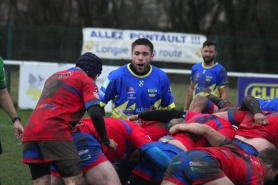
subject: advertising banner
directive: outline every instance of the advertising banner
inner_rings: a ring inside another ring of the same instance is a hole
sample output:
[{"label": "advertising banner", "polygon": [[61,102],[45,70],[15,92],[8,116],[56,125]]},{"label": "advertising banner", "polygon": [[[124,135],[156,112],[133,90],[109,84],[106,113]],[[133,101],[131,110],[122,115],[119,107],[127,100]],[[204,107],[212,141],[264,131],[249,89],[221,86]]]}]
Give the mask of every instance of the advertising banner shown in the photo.
[{"label": "advertising banner", "polygon": [[273,98],[278,97],[278,78],[266,78],[248,77],[239,77],[238,80],[238,105],[241,105],[242,100],[244,96],[249,95],[251,95],[255,97],[259,97],[265,100],[268,100]]},{"label": "advertising banner", "polygon": [[83,28],[83,43],[82,50],[81,54],[88,52],[92,52],[101,58],[106,59],[118,59],[131,60],[131,46],[134,41],[139,38],[147,38],[153,43],[154,47],[154,61],[176,62],[185,63],[199,63],[202,59],[201,54],[201,50],[203,42],[207,39],[204,35],[196,34],[173,33],[169,32],[141,31],[143,30],[125,30],[113,29],[91,28]]},{"label": "advertising banner", "polygon": [[[30,62],[23,62],[20,66],[19,90],[18,104],[19,108],[24,109],[34,109],[37,103],[43,89],[44,84],[47,78],[53,74],[58,71],[64,70],[69,68],[74,67],[74,64],[65,64],[61,65],[56,63]],[[96,82],[97,86],[100,88],[102,84],[108,75],[111,71],[117,68],[117,66],[103,66],[103,70],[101,75],[98,78]],[[109,102],[105,109],[108,112],[112,112],[111,106],[111,102]]]}]

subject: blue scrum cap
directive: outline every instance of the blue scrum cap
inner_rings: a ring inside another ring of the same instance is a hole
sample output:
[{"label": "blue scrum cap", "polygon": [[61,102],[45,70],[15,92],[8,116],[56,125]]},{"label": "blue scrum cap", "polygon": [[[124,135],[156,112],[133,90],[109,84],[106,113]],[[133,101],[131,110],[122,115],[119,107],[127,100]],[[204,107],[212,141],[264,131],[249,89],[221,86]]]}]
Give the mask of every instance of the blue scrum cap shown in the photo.
[{"label": "blue scrum cap", "polygon": [[82,69],[87,75],[93,79],[94,79],[97,74],[101,74],[102,68],[102,60],[94,54],[90,52],[87,52],[80,56],[76,63],[76,67],[78,67]]}]

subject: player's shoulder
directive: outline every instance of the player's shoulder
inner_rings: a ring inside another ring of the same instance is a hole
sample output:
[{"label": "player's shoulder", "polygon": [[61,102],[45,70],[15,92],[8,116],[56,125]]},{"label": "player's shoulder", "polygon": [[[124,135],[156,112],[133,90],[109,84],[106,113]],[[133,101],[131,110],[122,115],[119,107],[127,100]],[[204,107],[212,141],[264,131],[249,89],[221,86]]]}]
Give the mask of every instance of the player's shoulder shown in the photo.
[{"label": "player's shoulder", "polygon": [[221,68],[225,70],[226,70],[224,66],[221,64],[217,62],[215,65],[216,68]]},{"label": "player's shoulder", "polygon": [[121,66],[114,70],[109,73],[108,77],[110,78],[114,78],[114,77],[118,78],[124,74],[128,72],[129,74],[128,65],[129,64],[124,64],[126,65]]},{"label": "player's shoulder", "polygon": [[203,64],[202,60],[201,62],[199,62],[193,65],[192,67],[197,67],[202,66],[202,62]]},{"label": "player's shoulder", "polygon": [[154,74],[165,77],[166,76],[167,76],[166,72],[159,68],[155,66],[151,65],[150,66],[152,71],[150,72],[153,74]]},{"label": "player's shoulder", "polygon": [[191,68],[192,70],[196,69],[203,68],[202,62],[201,62],[194,64]]}]

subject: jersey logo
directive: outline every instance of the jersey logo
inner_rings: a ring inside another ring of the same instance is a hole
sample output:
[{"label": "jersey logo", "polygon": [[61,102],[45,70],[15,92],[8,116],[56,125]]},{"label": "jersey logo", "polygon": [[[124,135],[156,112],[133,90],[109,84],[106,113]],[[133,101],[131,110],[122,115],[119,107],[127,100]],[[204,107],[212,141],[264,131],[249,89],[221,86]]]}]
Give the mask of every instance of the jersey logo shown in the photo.
[{"label": "jersey logo", "polygon": [[131,87],[129,88],[127,94],[128,92],[129,97],[126,98],[128,99],[136,99],[135,93],[136,95],[136,93],[133,87]]},{"label": "jersey logo", "polygon": [[198,81],[200,75],[198,74],[200,73],[197,73],[194,78],[195,83],[197,81]]},{"label": "jersey logo", "polygon": [[141,88],[144,84],[144,81],[142,80],[143,81],[139,81],[139,85]]},{"label": "jersey logo", "polygon": [[212,76],[206,76],[206,82],[211,82],[212,78]]}]

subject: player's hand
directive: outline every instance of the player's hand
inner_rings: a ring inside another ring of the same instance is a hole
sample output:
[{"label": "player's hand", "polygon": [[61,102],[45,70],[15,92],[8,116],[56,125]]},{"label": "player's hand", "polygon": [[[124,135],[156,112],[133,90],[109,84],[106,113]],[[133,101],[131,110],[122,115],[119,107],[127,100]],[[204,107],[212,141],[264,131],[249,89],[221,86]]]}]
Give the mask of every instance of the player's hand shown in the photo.
[{"label": "player's hand", "polygon": [[138,120],[138,115],[131,115],[129,118],[130,121],[134,121]]},{"label": "player's hand", "polygon": [[20,122],[21,121],[17,120],[14,122],[14,134],[16,138],[17,139],[23,138],[22,137],[24,131],[23,127]]},{"label": "player's hand", "polygon": [[112,152],[116,151],[118,145],[113,139],[109,139],[110,141],[110,143],[108,147],[109,147]]},{"label": "player's hand", "polygon": [[185,120],[182,118],[178,118],[176,119],[172,119],[171,118],[170,123],[168,127],[169,128],[170,128],[175,125],[183,123],[185,123]]},{"label": "player's hand", "polygon": [[255,122],[262,125],[266,125],[268,122],[268,120],[266,116],[261,113],[256,113],[254,116],[254,118]]},{"label": "player's hand", "polygon": [[131,162],[136,162],[140,160],[140,153],[138,149],[136,150],[127,156],[127,160]]}]

